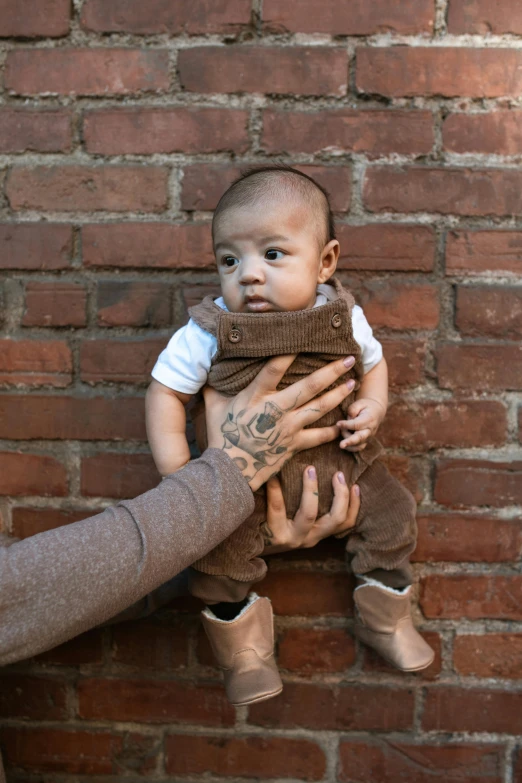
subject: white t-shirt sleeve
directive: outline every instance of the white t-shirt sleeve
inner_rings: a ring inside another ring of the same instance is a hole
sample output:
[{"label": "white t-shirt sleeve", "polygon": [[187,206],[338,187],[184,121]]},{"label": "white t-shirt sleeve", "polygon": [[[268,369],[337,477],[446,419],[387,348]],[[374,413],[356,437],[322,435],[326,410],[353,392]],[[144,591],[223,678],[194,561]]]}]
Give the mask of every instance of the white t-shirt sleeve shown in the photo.
[{"label": "white t-shirt sleeve", "polygon": [[191,318],[187,325],[178,330],[172,337],[167,346],[160,355],[151,373],[153,378],[169,388],[176,391],[187,394],[194,394],[199,391],[206,382],[212,359],[217,350],[217,341],[214,336],[197,325]]},{"label": "white t-shirt sleeve", "polygon": [[363,365],[365,374],[378,364],[383,357],[382,345],[374,336],[371,328],[360,306],[354,305],[352,312],[352,325],[354,338],[361,348]]}]

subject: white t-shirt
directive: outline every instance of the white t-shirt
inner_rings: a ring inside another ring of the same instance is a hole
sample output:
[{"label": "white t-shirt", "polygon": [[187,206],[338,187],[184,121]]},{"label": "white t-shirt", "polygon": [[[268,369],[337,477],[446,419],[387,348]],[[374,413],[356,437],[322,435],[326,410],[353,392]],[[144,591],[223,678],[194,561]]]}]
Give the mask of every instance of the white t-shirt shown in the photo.
[{"label": "white t-shirt", "polygon": [[[205,385],[212,360],[217,352],[217,340],[215,336],[204,330],[190,318],[187,325],[178,330],[170,340],[166,348],[160,355],[152,371],[152,377],[172,390],[191,395],[196,393]],[[383,358],[382,346],[373,336],[372,330],[365,317],[362,308],[356,305],[352,309],[352,324],[354,338],[361,348],[363,365],[365,374]],[[314,308],[326,304],[328,299],[319,286]],[[227,311],[223,298],[220,297],[214,301],[216,305]]]}]

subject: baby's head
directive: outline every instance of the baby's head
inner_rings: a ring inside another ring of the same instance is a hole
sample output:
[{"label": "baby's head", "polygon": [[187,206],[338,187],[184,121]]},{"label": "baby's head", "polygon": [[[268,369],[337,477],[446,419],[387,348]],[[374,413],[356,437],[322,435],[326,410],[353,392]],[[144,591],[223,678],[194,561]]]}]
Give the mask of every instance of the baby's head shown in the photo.
[{"label": "baby's head", "polygon": [[326,281],[335,272],[339,251],[339,244],[335,238],[333,219],[327,193],[311,178],[294,169],[284,166],[273,166],[251,170],[234,182],[221,198],[215,211],[212,226],[214,248],[225,305],[232,312],[292,311],[312,308],[315,302],[317,285]]}]

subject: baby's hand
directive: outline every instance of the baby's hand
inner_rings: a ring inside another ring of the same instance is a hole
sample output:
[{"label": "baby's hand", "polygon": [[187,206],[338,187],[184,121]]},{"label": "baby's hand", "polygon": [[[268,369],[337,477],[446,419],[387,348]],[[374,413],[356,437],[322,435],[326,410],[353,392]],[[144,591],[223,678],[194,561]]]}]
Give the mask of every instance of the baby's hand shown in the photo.
[{"label": "baby's hand", "polygon": [[357,400],[349,407],[348,412],[351,418],[347,420],[337,422],[343,439],[340,444],[340,448],[353,452],[357,452],[362,450],[366,447],[369,437],[375,435],[385,415],[386,411],[384,405],[376,400],[369,398],[362,398]]}]

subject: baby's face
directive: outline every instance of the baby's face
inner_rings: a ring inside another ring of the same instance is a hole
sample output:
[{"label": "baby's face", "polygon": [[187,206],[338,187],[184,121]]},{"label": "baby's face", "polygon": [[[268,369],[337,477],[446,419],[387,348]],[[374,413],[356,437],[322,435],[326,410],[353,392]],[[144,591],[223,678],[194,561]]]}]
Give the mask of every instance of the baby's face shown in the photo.
[{"label": "baby's face", "polygon": [[214,247],[224,301],[230,312],[248,312],[293,311],[312,308],[315,302],[317,285],[328,279],[334,273],[339,244],[334,240],[323,249],[319,248],[318,236],[320,229],[311,209],[305,202],[277,200],[253,206],[231,208],[222,214],[214,230]]}]

